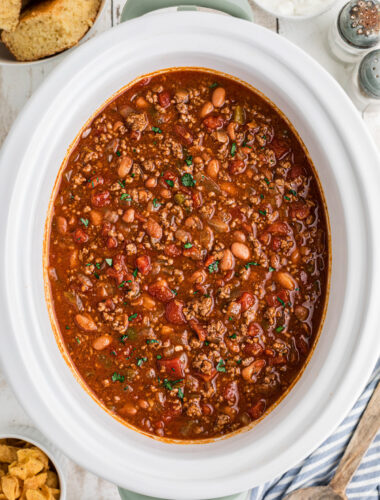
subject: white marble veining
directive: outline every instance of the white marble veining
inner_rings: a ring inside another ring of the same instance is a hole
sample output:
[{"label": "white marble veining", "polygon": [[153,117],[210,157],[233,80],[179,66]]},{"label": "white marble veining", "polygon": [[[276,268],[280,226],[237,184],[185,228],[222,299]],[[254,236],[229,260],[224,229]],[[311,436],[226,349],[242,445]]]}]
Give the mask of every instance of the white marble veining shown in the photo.
[{"label": "white marble veining", "polygon": [[[279,33],[300,46],[323,65],[337,80],[343,87],[350,75],[351,66],[338,63],[328,53],[326,43],[327,28],[339,7],[344,1],[337,0],[336,6],[332,10],[316,19],[302,22],[279,21],[268,15],[252,4],[256,22],[270,29]],[[0,67],[0,145],[1,145],[18,113],[27,100],[49,72],[54,68],[57,62],[50,61],[43,64],[28,68],[22,67]],[[119,500],[116,486],[99,478],[67,459],[65,466],[68,488],[68,500]],[[11,388],[0,371],[0,427],[6,425],[34,425],[31,421],[13,394]],[[124,0],[108,0],[108,4],[97,29],[98,32],[108,29],[119,22],[120,15]],[[380,116],[376,114],[368,114],[364,119],[380,150]]]}]

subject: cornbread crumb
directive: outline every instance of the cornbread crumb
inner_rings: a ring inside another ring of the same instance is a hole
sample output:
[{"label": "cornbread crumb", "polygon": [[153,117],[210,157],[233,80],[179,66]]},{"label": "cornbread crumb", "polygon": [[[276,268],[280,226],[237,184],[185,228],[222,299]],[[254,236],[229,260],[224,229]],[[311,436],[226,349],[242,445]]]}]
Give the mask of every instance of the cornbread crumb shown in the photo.
[{"label": "cornbread crumb", "polygon": [[[97,15],[101,0],[46,0],[36,5],[32,5],[21,14],[19,23],[13,32],[3,31],[1,37],[4,43],[17,60],[24,61],[30,61],[40,59],[58,53],[75,45],[85,34],[92,25]],[[15,2],[17,0],[6,0]]]},{"label": "cornbread crumb", "polygon": [[9,31],[13,31],[16,27],[19,21],[22,4],[21,0],[0,0],[0,28]]}]

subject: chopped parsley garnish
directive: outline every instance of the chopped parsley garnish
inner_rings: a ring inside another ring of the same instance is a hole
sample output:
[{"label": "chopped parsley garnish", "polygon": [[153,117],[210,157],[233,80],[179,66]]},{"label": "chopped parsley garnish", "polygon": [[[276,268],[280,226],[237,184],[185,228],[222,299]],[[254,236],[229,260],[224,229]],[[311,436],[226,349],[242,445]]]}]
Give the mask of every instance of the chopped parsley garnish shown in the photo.
[{"label": "chopped parsley garnish", "polygon": [[196,182],[191,174],[187,173],[181,177],[181,181],[183,185],[184,186],[188,187],[192,187],[195,186]]},{"label": "chopped parsley garnish", "polygon": [[143,358],[138,358],[137,361],[137,366],[141,367],[143,363],[147,361],[147,357],[141,357]]},{"label": "chopped parsley garnish", "polygon": [[98,273],[94,272],[94,275],[96,279],[100,279],[100,277]]},{"label": "chopped parsley garnish", "polygon": [[232,157],[234,157],[236,153],[237,147],[236,142],[233,142],[231,148],[230,153]]},{"label": "chopped parsley garnish", "polygon": [[274,268],[270,266],[269,268],[269,272],[272,272],[276,270]]},{"label": "chopped parsley garnish", "polygon": [[89,223],[89,220],[88,219],[80,218],[80,220],[85,227],[88,227]]},{"label": "chopped parsley garnish", "polygon": [[146,343],[149,344],[159,343],[159,341],[155,339],[148,339],[147,338]]},{"label": "chopped parsley garnish", "polygon": [[215,88],[219,85],[218,82],[215,82],[213,83],[209,86],[211,89]]},{"label": "chopped parsley garnish", "polygon": [[113,262],[113,259],[111,258],[106,258],[105,261],[109,266],[112,266]]},{"label": "chopped parsley garnish", "polygon": [[281,298],[277,297],[278,302],[283,306],[285,307],[285,303]]},{"label": "chopped parsley garnish", "polygon": [[95,263],[96,268],[99,269],[101,268],[101,264],[97,262],[98,263]]},{"label": "chopped parsley garnish", "polygon": [[271,184],[270,183],[270,181],[265,177],[264,176],[264,180],[267,185]]},{"label": "chopped parsley garnish", "polygon": [[205,341],[204,344],[206,346],[210,345],[209,344],[209,341]]},{"label": "chopped parsley garnish", "polygon": [[[229,321],[233,321],[234,318],[230,316],[228,319]],[[235,334],[235,336],[236,336],[236,335]]]},{"label": "chopped parsley garnish", "polygon": [[76,336],[76,341],[79,345],[81,343],[79,338],[77,337]]},{"label": "chopped parsley garnish", "polygon": [[116,372],[114,372],[112,376],[112,381],[114,382],[118,381],[120,382],[124,382],[125,378],[124,376]]},{"label": "chopped parsley garnish", "polygon": [[153,201],[153,205],[154,207],[158,207],[160,204],[157,199],[158,198],[154,198]]},{"label": "chopped parsley garnish", "polygon": [[138,268],[135,268],[132,274],[133,274],[134,277],[137,277],[138,272]]},{"label": "chopped parsley garnish", "polygon": [[236,339],[237,337],[236,333],[235,333],[228,338],[232,339]]},{"label": "chopped parsley garnish", "polygon": [[260,265],[256,262],[250,262],[244,265],[246,266],[243,266],[247,269],[249,269],[250,266],[256,266]]},{"label": "chopped parsley garnish", "polygon": [[135,313],[133,314],[127,318],[129,319],[127,320],[131,321],[137,317],[137,313]]},{"label": "chopped parsley garnish", "polygon": [[280,333],[281,332],[283,331],[285,327],[283,326],[279,326],[276,328],[276,332]]},{"label": "chopped parsley garnish", "polygon": [[184,396],[183,390],[180,388],[179,387],[177,392],[179,399],[183,400]]},{"label": "chopped parsley garnish", "polygon": [[226,372],[226,370],[225,365],[223,360],[220,360],[217,365],[216,368],[217,371],[220,372]]},{"label": "chopped parsley garnish", "polygon": [[236,362],[237,364],[241,364],[242,362],[241,358],[240,360],[239,358]]},{"label": "chopped parsley garnish", "polygon": [[122,189],[123,188],[125,187],[125,182],[120,180],[118,180],[118,182]]},{"label": "chopped parsley garnish", "polygon": [[264,195],[262,194],[260,194],[260,199],[263,200],[264,199]]},{"label": "chopped parsley garnish", "polygon": [[70,328],[67,324],[65,327],[66,330],[69,330]]},{"label": "chopped parsley garnish", "polygon": [[191,249],[193,245],[191,245],[193,244],[188,242],[184,244],[184,248],[189,249],[190,247]]},{"label": "chopped parsley garnish", "polygon": [[208,269],[209,273],[213,273],[218,271],[219,266],[219,262],[220,261],[216,260],[208,266]]},{"label": "chopped parsley garnish", "polygon": [[159,353],[156,357],[158,360],[162,359],[162,357]]},{"label": "chopped parsley garnish", "polygon": [[288,201],[290,201],[290,198],[288,196],[284,195],[284,199]]},{"label": "chopped parsley garnish", "polygon": [[124,200],[131,201],[132,199],[130,195],[126,193],[124,193],[120,196],[120,200]]},{"label": "chopped parsley garnish", "polygon": [[173,187],[174,185],[174,184],[173,180],[169,179],[165,179],[165,183],[166,182],[168,186]]},{"label": "chopped parsley garnish", "polygon": [[261,215],[266,216],[267,215],[266,210],[260,210],[258,211]]},{"label": "chopped parsley garnish", "polygon": [[193,159],[194,158],[190,155],[186,157],[185,161],[188,166],[192,165]]},{"label": "chopped parsley garnish", "polygon": [[117,354],[114,350],[110,352],[112,353],[111,354],[114,356],[118,355]]},{"label": "chopped parsley garnish", "polygon": [[173,289],[171,289],[172,293],[175,295],[177,295],[178,294],[177,290]]},{"label": "chopped parsley garnish", "polygon": [[297,196],[297,192],[295,190],[291,189],[290,191],[289,189],[289,193],[296,197]]},{"label": "chopped parsley garnish", "polygon": [[126,342],[124,341],[128,339],[128,335],[127,334],[123,334],[120,338],[120,342],[124,344]]},{"label": "chopped parsley garnish", "polygon": [[120,151],[116,151],[116,154],[119,158],[121,156],[121,152]]},{"label": "chopped parsley garnish", "polygon": [[152,131],[155,133],[157,133],[161,134],[162,132],[162,130],[158,127],[152,127]]},{"label": "chopped parsley garnish", "polygon": [[179,383],[183,381],[183,379],[179,379],[177,380],[171,381],[166,378],[165,378],[162,383],[163,387],[171,391],[172,389],[173,391],[174,386]]},{"label": "chopped parsley garnish", "polygon": [[123,280],[119,285],[119,288],[123,288],[127,282],[128,281]]}]

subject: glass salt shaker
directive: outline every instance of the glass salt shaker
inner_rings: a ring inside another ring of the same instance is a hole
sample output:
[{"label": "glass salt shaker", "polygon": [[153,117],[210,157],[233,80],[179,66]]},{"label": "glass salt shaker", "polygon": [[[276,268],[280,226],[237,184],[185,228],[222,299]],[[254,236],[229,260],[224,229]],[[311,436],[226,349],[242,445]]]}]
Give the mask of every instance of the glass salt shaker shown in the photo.
[{"label": "glass salt shaker", "polygon": [[379,0],[353,0],[344,5],[337,18],[332,24],[328,34],[328,39],[331,52],[338,59],[347,62],[355,62],[366,54],[369,50],[377,45],[380,40],[380,4]]},{"label": "glass salt shaker", "polygon": [[380,48],[367,54],[360,63],[355,66],[353,73],[348,85],[347,92],[358,109],[363,113],[369,111],[380,111]]}]

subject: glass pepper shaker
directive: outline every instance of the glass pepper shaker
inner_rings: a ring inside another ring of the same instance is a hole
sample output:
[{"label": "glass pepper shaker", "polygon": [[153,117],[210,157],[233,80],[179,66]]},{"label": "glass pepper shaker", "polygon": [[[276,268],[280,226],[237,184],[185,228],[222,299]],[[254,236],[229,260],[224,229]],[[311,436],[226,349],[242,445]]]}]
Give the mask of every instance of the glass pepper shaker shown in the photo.
[{"label": "glass pepper shaker", "polygon": [[363,113],[367,111],[378,111],[380,108],[380,48],[367,54],[360,63],[355,66],[353,73],[348,85],[347,92],[358,109]]},{"label": "glass pepper shaker", "polygon": [[380,40],[380,4],[379,0],[352,0],[345,5],[341,10],[336,21],[332,24],[328,34],[329,43],[332,54],[338,59],[347,62],[355,62],[366,54],[369,50],[377,45]]}]

